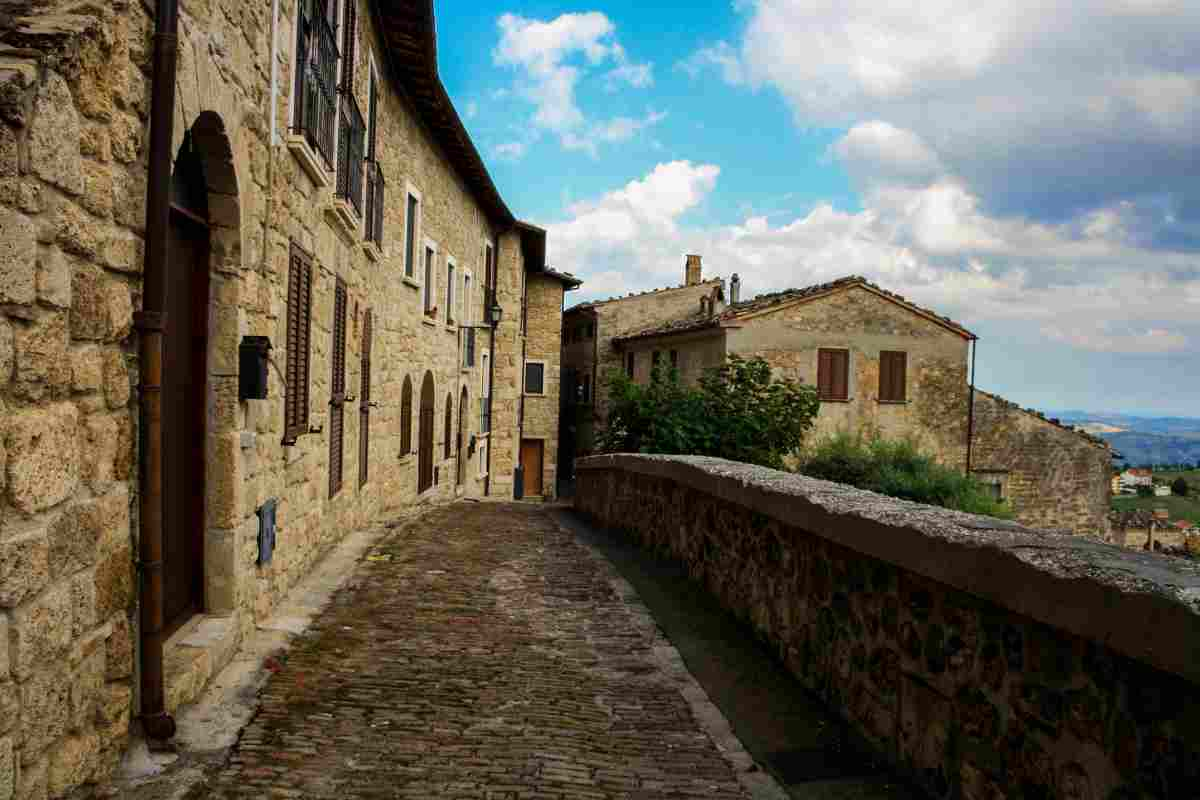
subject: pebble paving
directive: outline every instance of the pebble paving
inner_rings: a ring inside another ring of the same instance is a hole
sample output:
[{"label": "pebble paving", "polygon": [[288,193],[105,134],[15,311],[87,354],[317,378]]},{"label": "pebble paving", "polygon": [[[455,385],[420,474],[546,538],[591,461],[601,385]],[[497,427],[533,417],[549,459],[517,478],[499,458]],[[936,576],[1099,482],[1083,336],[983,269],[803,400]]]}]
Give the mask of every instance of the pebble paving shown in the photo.
[{"label": "pebble paving", "polygon": [[224,766],[199,796],[219,798],[585,798],[746,798],[732,767],[694,718],[676,680],[659,666],[665,638],[616,588],[613,568],[553,522],[546,509],[534,505],[463,502],[433,511],[397,531],[375,548],[316,623],[279,662],[261,697],[261,709]]}]

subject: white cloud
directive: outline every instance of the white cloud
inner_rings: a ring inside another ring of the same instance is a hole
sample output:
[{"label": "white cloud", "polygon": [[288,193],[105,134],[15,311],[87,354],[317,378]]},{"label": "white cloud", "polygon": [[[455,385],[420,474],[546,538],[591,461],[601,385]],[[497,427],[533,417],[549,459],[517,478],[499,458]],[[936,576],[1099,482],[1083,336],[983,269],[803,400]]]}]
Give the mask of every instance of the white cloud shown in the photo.
[{"label": "white cloud", "polygon": [[470,101],[465,105],[464,115],[469,120],[474,118],[478,112],[478,104],[474,101]]},{"label": "white cloud", "polygon": [[727,41],[719,41],[715,44],[702,47],[686,59],[675,65],[694,78],[698,78],[708,67],[715,67],[726,82],[736,86],[746,81],[745,72],[740,55]]},{"label": "white cloud", "polygon": [[549,21],[530,19],[509,13],[501,16],[497,22],[502,37],[492,55],[496,64],[517,69],[521,77],[515,91],[535,108],[533,124],[558,134],[565,147],[593,152],[598,143],[625,139],[604,137],[604,131],[630,125],[633,120],[622,118],[597,123],[587,119],[577,100],[576,91],[580,83],[589,73],[605,64],[612,64],[603,77],[606,90],[614,91],[622,85],[645,89],[653,83],[652,64],[631,62],[615,35],[615,26],[604,13],[593,12],[567,13]]},{"label": "white cloud", "polygon": [[511,141],[497,145],[492,148],[492,155],[500,160],[511,161],[516,161],[521,159],[525,154],[527,150],[527,144],[520,141]]},{"label": "white cloud", "polygon": [[630,140],[639,131],[657,124],[667,117],[667,113],[650,111],[642,118],[617,117],[606,122],[593,125],[583,132],[566,132],[561,136],[564,149],[585,151],[594,157],[598,154],[598,146],[603,143],[617,143]]},{"label": "white cloud", "polygon": [[1042,328],[1043,333],[1054,340],[1063,342],[1079,349],[1105,353],[1138,354],[1158,354],[1179,351],[1188,347],[1188,338],[1179,333],[1160,328],[1152,328],[1140,331],[1128,331],[1121,333],[1114,333],[1102,327],[1065,329],[1056,325],[1050,325]]}]

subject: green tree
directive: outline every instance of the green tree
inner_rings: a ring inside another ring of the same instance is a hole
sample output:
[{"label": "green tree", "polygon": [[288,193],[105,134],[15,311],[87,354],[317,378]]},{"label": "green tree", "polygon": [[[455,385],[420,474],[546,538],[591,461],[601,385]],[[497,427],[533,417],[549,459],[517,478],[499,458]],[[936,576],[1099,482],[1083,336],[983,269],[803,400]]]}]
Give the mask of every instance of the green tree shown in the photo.
[{"label": "green tree", "polygon": [[1142,498],[1151,497],[1153,496],[1153,490],[1151,486],[1139,485],[1136,489],[1137,496]]},{"label": "green tree", "polygon": [[1171,488],[1172,494],[1182,497],[1188,496],[1189,492],[1189,486],[1186,480],[1182,477],[1178,477],[1171,483]]},{"label": "green tree", "polygon": [[654,367],[649,384],[639,385],[620,372],[610,372],[606,378],[610,400],[607,423],[597,442],[601,452],[627,452],[706,455],[782,469],[785,457],[799,448],[820,407],[814,388],[789,380],[772,378],[770,365],[762,359],[744,359],[731,355],[723,365],[705,371],[697,387],[683,387],[674,368]]},{"label": "green tree", "polygon": [[1006,503],[996,497],[989,488],[975,479],[938,463],[931,457],[924,454],[911,441],[890,441],[877,437],[868,439],[862,436],[839,433],[827,439],[809,453],[796,470],[809,476],[847,484],[879,493],[912,501],[1001,518],[1012,518],[1012,512]]}]

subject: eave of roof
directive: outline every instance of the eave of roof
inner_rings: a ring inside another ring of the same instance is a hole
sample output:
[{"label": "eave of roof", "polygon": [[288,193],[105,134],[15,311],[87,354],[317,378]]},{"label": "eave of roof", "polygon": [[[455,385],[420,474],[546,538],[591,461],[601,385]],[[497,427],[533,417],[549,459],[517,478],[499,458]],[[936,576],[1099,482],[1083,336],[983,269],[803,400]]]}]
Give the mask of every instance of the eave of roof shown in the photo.
[{"label": "eave of roof", "polygon": [[685,289],[696,288],[700,286],[709,286],[721,283],[722,279],[718,277],[701,281],[700,284],[671,286],[648,290],[643,292],[633,293],[618,297],[612,297],[602,300],[583,302],[566,309],[566,313],[576,312],[626,300]]},{"label": "eave of roof", "polygon": [[1048,424],[1075,435],[1096,446],[1115,454],[1110,443],[1103,439],[1078,428],[1064,424],[1059,419],[1046,417],[1043,413],[1031,408],[1025,408],[994,393],[988,392],[976,387],[975,391],[988,397],[1010,408],[1035,417]]},{"label": "eave of roof", "polygon": [[570,273],[557,271],[548,266],[545,258],[547,233],[545,229],[523,221],[517,221],[514,225],[520,236],[523,258],[527,272],[538,274],[561,281],[564,285],[566,292],[581,286],[583,281]]},{"label": "eave of roof", "polygon": [[387,44],[382,55],[385,61],[395,89],[408,99],[459,175],[492,221],[502,226],[513,225],[515,217],[504,202],[440,80],[437,67],[436,30],[432,0],[373,0],[370,4],[375,21]]}]

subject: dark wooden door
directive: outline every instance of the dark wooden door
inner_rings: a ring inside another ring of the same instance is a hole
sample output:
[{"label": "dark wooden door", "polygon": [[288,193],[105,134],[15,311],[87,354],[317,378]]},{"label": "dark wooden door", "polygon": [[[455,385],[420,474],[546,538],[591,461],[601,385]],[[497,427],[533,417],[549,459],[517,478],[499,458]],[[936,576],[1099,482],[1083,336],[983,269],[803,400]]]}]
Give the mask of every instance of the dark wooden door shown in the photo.
[{"label": "dark wooden door", "polygon": [[458,424],[456,438],[456,485],[462,485],[465,480],[465,455],[464,450],[465,422],[469,400],[467,389],[464,387],[460,395]]},{"label": "dark wooden door", "polygon": [[543,440],[521,440],[520,462],[522,466],[524,482],[524,495],[529,496],[539,496],[543,494]]},{"label": "dark wooden door", "polygon": [[347,296],[345,284],[339,277],[336,282],[331,357],[332,371],[331,382],[330,417],[329,493],[331,499],[341,490],[343,479],[345,381],[345,333]]},{"label": "dark wooden door", "polygon": [[164,621],[169,634],[203,608],[203,537],[205,508],[206,364],[207,357],[209,229],[200,219],[188,213],[172,209],[169,236],[166,312],[168,322],[164,339],[162,394],[163,464],[163,519]]},{"label": "dark wooden door", "polygon": [[359,454],[359,487],[364,486],[368,479],[369,465],[369,429],[371,401],[371,356],[372,326],[373,322],[371,309],[366,309],[364,319],[361,352]]},{"label": "dark wooden door", "polygon": [[423,382],[420,399],[418,473],[418,493],[423,492],[433,486],[433,453],[435,417],[434,408],[434,385],[432,374],[427,372]]}]

